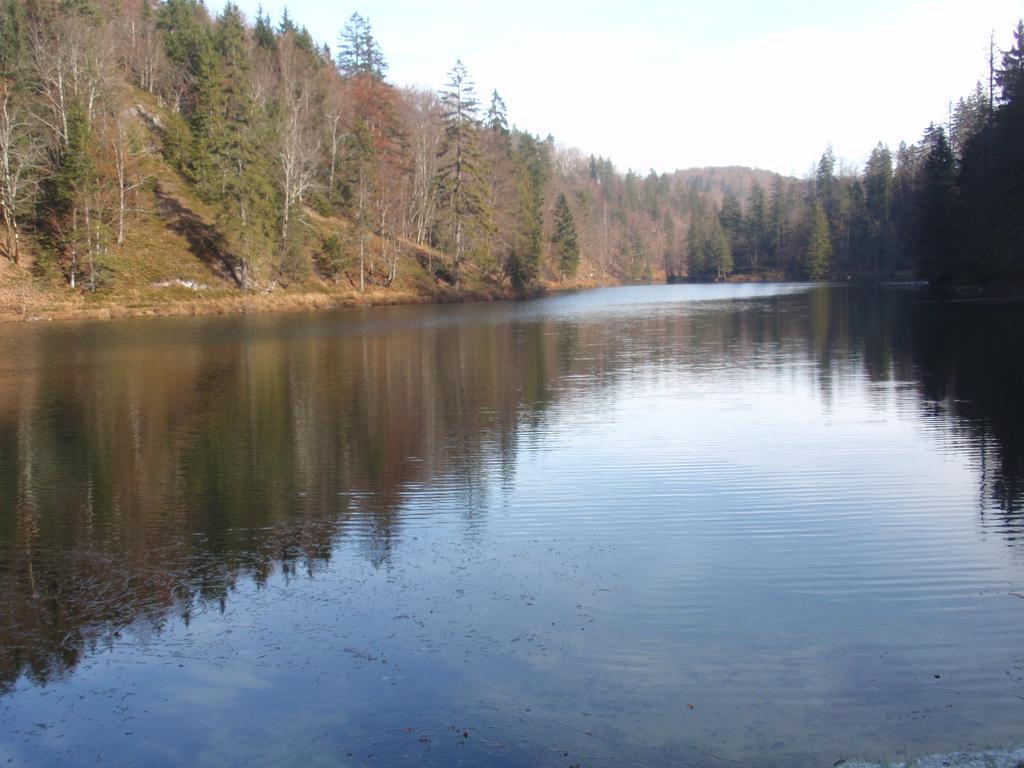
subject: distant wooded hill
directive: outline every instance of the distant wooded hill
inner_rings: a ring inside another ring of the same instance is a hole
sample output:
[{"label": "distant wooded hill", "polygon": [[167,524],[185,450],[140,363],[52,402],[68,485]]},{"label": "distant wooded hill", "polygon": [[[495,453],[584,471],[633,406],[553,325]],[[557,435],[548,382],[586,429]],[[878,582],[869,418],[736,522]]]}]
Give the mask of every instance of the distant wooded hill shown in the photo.
[{"label": "distant wooded hill", "polygon": [[[755,182],[764,189],[771,189],[774,177],[779,174],[770,171],[742,166],[725,166],[681,169],[669,174],[679,181],[708,196],[720,206],[726,196],[731,195],[741,200],[746,200]],[[783,177],[790,181],[796,181],[790,177]]]}]

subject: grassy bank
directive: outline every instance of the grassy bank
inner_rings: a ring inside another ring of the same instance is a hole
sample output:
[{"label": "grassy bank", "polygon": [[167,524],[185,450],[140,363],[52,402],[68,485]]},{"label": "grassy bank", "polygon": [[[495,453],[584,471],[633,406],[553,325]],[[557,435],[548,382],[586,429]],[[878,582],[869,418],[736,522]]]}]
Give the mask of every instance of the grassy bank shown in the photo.
[{"label": "grassy bank", "polygon": [[[405,280],[387,287],[370,285],[361,291],[357,287],[312,279],[293,285],[255,291],[244,291],[228,286],[198,282],[194,279],[174,278],[152,281],[147,285],[93,293],[48,286],[33,278],[23,269],[5,262],[0,264],[0,322],[21,322],[169,316],[191,316],[316,311],[352,307],[504,300],[520,298],[509,286],[478,275],[470,276],[467,287],[457,291],[441,281]],[[610,285],[617,281],[607,276],[592,278],[541,282],[529,295]]]}]

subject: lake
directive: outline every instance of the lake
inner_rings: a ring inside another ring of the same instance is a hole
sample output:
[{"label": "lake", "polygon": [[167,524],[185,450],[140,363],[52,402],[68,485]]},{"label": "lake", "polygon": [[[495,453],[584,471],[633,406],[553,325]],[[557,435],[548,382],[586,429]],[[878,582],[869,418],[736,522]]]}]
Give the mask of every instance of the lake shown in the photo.
[{"label": "lake", "polygon": [[917,289],[763,285],[617,287],[519,302],[349,310],[316,314],[0,326],[0,765],[447,766],[826,766],[857,757],[879,760],[1024,742],[1024,314],[1022,305],[939,301]]}]

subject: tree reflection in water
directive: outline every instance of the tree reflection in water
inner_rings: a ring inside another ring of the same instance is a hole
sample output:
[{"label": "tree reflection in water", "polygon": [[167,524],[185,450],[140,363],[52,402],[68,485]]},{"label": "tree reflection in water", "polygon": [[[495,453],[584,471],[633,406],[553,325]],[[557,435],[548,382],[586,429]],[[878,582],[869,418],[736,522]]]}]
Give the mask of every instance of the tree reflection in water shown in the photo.
[{"label": "tree reflection in water", "polygon": [[735,368],[808,364],[826,403],[834,387],[866,380],[875,398],[910,397],[937,438],[971,458],[978,472],[983,523],[1013,542],[1021,535],[1024,411],[1018,389],[1024,378],[1024,352],[1015,340],[1022,321],[1020,306],[938,302],[917,291],[822,288],[685,311],[574,317],[508,310],[497,322],[482,308],[412,308],[307,317],[138,322],[4,329],[0,391],[0,685],[9,686],[24,675],[39,685],[68,673],[90,651],[115,641],[127,627],[158,631],[168,619],[223,608],[240,579],[262,584],[273,574],[316,574],[338,547],[355,546],[376,566],[385,566],[401,538],[407,498],[432,487],[456,494],[468,524],[486,514],[515,479],[518,447],[561,403],[598,401],[639,366],[697,369],[712,360]]}]

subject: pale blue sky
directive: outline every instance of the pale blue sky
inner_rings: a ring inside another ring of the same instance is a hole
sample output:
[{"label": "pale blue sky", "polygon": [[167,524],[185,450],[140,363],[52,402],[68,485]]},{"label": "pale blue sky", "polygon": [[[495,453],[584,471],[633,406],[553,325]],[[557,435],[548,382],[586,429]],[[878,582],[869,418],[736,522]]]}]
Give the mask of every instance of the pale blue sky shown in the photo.
[{"label": "pale blue sky", "polygon": [[[484,101],[496,87],[508,104],[511,122],[531,132],[554,135],[558,143],[611,158],[620,169],[669,171],[693,166],[740,164],[803,175],[829,142],[848,163],[859,164],[877,141],[917,140],[929,121],[945,120],[948,101],[967,93],[987,72],[988,39],[992,30],[1005,48],[1017,19],[1024,15],[1024,0],[866,0],[838,3],[797,0],[769,3],[740,0],[712,3],[593,0],[565,2],[523,0],[494,4],[455,0],[424,3],[407,0],[330,5],[314,0],[263,0],[263,6],[276,20],[286,4],[296,22],[307,26],[317,39],[334,47],[338,32],[353,11],[369,18],[390,66],[389,81],[438,89],[457,57],[466,64]],[[241,6],[251,19],[260,0],[242,0]]]}]

